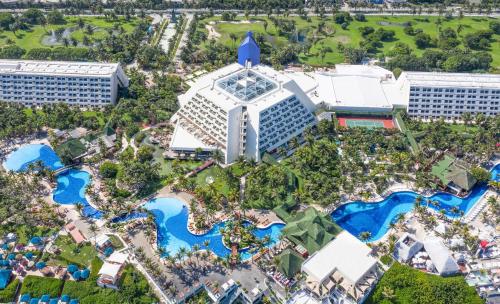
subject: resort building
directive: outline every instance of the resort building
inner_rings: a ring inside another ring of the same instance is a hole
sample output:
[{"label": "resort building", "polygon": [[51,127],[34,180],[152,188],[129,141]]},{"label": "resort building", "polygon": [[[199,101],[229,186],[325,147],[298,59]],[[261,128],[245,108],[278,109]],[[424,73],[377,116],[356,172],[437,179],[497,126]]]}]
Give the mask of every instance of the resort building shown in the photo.
[{"label": "resort building", "polygon": [[372,249],[347,231],[343,231],[324,247],[308,258],[302,265],[302,271],[306,276],[306,285],[309,291],[313,293],[318,299],[324,299],[328,298],[332,299],[334,303],[362,303],[381,276],[381,270],[377,260],[371,255]]},{"label": "resort building", "polygon": [[399,262],[405,263],[411,260],[418,252],[422,250],[423,246],[421,242],[417,240],[415,236],[407,233],[404,233],[395,244],[394,249],[393,257]]},{"label": "resort building", "polygon": [[408,100],[408,114],[412,117],[418,118],[426,120],[430,119],[443,118],[446,120],[461,119],[461,116],[465,113],[475,114],[482,113],[487,116],[494,116],[500,114],[500,75],[490,74],[454,73],[422,72],[403,72],[398,79],[398,85],[404,100]]},{"label": "resort building", "polygon": [[466,163],[447,154],[444,154],[443,158],[438,162],[431,168],[431,173],[435,178],[435,182],[439,185],[452,191],[458,194],[462,194],[464,192],[469,192],[473,188],[477,181],[471,173],[469,172],[467,163]]},{"label": "resort building", "polygon": [[425,250],[429,257],[432,262],[433,267],[429,267],[430,269],[434,268],[437,273],[442,276],[447,276],[452,275],[457,273],[461,270],[458,265],[451,255],[449,250],[445,246],[440,239],[436,238],[430,238],[423,241]]},{"label": "resort building", "polygon": [[1,101],[18,103],[29,106],[41,106],[45,104],[50,104],[63,102],[72,105],[87,107],[102,107],[116,102],[118,94],[118,87],[128,87],[128,79],[119,64],[103,63],[73,62],[45,61],[15,60],[0,60],[0,81],[1,85],[0,96]]},{"label": "resort building", "polygon": [[312,100],[318,105],[322,105],[328,109],[337,112],[362,113],[390,113],[396,107],[406,107],[407,103],[401,96],[399,89],[396,84],[396,79],[392,72],[381,67],[372,65],[359,65],[337,64],[334,72],[316,72],[312,76],[316,81],[316,86],[311,95]]},{"label": "resort building", "polygon": [[316,119],[313,113],[315,105],[305,93],[300,84],[285,74],[270,67],[260,64],[260,50],[250,31],[238,49],[238,62],[200,77],[188,91],[179,97],[180,109],[172,119],[176,126],[170,146],[172,151],[179,154],[192,153],[197,150],[208,152],[218,149],[224,153],[224,163],[233,163],[240,155],[259,161],[265,152],[272,152],[281,146],[286,146],[291,139],[301,135],[307,128],[316,125]]}]

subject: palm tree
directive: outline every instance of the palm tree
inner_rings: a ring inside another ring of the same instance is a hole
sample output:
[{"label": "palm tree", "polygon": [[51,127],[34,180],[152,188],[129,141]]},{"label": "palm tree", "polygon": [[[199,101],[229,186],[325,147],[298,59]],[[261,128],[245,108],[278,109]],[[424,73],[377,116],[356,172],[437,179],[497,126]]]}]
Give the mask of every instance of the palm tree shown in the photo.
[{"label": "palm tree", "polygon": [[224,155],[220,149],[217,149],[212,152],[212,159],[217,163],[223,163],[225,159]]},{"label": "palm tree", "polygon": [[366,241],[372,237],[371,232],[367,231],[364,231],[359,234],[359,236],[360,240],[365,241]]},{"label": "palm tree", "polygon": [[80,203],[77,203],[75,207],[77,211],[81,214],[84,207],[84,206],[83,204],[79,202]]}]

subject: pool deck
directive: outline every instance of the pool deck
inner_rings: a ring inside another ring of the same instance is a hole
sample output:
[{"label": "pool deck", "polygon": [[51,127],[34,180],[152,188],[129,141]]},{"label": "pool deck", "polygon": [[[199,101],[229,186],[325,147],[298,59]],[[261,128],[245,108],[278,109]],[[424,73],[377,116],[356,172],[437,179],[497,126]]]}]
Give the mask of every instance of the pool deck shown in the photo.
[{"label": "pool deck", "polygon": [[[166,186],[159,191],[153,198],[159,198],[163,197],[174,198],[182,201],[189,211],[189,214],[187,226],[187,230],[191,233],[195,235],[201,235],[205,234],[212,229],[212,226],[218,223],[228,220],[229,218],[225,212],[221,211],[217,212],[214,217],[214,220],[207,229],[201,230],[197,229],[193,229],[194,225],[194,220],[192,212],[190,210],[190,206],[189,202],[196,197],[188,193],[184,192],[173,192],[170,186]],[[282,220],[278,218],[274,212],[267,210],[262,210],[252,209],[245,212],[245,219],[249,219],[249,217],[253,217],[257,220],[256,227],[260,229],[264,229],[274,224],[285,224]]]}]

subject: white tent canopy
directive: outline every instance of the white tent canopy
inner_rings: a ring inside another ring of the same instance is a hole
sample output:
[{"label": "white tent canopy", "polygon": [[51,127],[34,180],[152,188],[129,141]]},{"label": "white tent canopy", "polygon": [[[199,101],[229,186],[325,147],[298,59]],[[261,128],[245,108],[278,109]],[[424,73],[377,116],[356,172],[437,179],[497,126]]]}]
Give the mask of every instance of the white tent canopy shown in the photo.
[{"label": "white tent canopy", "polygon": [[439,239],[435,238],[431,238],[424,241],[424,247],[426,251],[431,259],[436,269],[440,275],[450,275],[459,272],[459,268],[457,263],[452,258],[449,251]]}]

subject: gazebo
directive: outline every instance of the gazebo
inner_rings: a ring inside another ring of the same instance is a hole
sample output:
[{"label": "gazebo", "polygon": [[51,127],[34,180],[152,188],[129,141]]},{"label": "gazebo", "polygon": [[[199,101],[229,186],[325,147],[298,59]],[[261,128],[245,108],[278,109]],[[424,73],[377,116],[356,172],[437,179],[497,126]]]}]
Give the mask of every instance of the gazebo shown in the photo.
[{"label": "gazebo", "polygon": [[294,277],[296,273],[300,272],[302,264],[304,260],[301,256],[291,249],[285,249],[279,256],[278,270],[289,278]]}]

